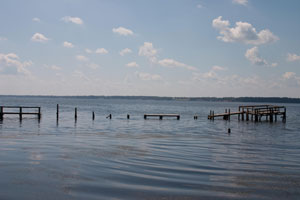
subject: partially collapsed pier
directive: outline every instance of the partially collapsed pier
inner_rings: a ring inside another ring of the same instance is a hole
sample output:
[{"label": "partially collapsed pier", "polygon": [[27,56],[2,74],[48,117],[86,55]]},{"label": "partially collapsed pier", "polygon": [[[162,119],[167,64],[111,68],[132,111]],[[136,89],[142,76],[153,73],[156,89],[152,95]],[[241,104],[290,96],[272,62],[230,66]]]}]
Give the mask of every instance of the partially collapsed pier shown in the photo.
[{"label": "partially collapsed pier", "polygon": [[238,107],[238,111],[236,112],[230,112],[230,109],[225,109],[225,112],[220,114],[215,114],[214,111],[210,111],[210,114],[208,115],[208,119],[213,120],[216,118],[221,117],[225,120],[230,120],[231,115],[238,115],[238,120],[254,121],[257,122],[262,121],[262,118],[265,117],[266,121],[272,122],[276,122],[278,117],[281,117],[283,122],[286,122],[286,107],[284,106],[268,105],[244,105]]}]

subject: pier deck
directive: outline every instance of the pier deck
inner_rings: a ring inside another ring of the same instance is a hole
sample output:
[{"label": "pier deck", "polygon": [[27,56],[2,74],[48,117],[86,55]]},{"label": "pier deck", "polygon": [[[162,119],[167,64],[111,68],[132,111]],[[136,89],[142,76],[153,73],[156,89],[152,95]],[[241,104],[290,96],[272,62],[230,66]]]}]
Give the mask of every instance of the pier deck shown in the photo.
[{"label": "pier deck", "polygon": [[3,120],[5,114],[6,115],[19,115],[20,120],[22,119],[23,115],[36,115],[38,118],[39,120],[41,117],[41,107],[22,106],[21,106],[0,106],[0,120]]}]

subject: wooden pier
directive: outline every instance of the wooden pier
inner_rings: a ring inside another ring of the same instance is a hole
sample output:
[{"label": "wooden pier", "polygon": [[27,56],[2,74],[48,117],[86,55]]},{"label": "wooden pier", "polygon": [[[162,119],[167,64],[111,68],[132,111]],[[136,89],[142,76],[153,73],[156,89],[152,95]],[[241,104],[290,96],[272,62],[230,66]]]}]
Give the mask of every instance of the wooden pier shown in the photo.
[{"label": "wooden pier", "polygon": [[238,120],[240,120],[245,121],[243,120],[249,121],[249,120],[257,122],[262,120],[263,117],[266,117],[266,121],[275,122],[277,121],[278,116],[281,116],[283,122],[286,122],[286,108],[285,106],[267,105],[246,105],[244,106],[239,106],[238,111],[236,112],[230,112],[230,109],[226,109],[224,113],[218,114],[214,114],[214,111],[210,111],[210,114],[208,115],[208,119],[213,120],[216,118],[221,117],[225,120],[230,120],[230,116],[234,115],[238,115]]},{"label": "wooden pier", "polygon": [[39,120],[41,117],[41,107],[37,107],[21,106],[0,106],[0,120],[3,120],[5,114],[6,115],[19,115],[20,120],[22,120],[24,114],[25,115],[36,115],[38,118]]},{"label": "wooden pier", "polygon": [[177,118],[178,121],[180,119],[180,115],[178,114],[144,114],[144,119],[147,119],[149,117],[159,117],[160,120],[164,119],[162,118],[165,117],[173,117]]}]

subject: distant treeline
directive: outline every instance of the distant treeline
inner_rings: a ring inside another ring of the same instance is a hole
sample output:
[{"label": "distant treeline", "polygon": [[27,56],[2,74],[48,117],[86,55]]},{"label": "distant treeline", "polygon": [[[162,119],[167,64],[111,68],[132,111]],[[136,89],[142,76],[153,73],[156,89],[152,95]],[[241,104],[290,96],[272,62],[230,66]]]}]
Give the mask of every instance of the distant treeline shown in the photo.
[{"label": "distant treeline", "polygon": [[42,98],[67,98],[88,99],[116,99],[137,100],[166,100],[187,101],[202,101],[223,102],[250,102],[273,103],[300,103],[300,98],[277,97],[170,97],[148,96],[51,96],[25,95],[0,95],[0,97],[13,97]]}]

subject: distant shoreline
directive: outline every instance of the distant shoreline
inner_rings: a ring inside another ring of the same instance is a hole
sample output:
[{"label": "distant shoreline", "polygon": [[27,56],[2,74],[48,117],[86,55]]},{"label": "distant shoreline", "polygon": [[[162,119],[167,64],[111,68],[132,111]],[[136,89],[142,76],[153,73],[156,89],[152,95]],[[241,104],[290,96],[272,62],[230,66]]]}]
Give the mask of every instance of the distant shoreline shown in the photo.
[{"label": "distant shoreline", "polygon": [[151,96],[102,96],[104,95],[98,96],[91,95],[87,96],[66,96],[44,95],[0,95],[0,97],[17,97],[38,98],[68,98],[89,99],[116,99],[137,100],[165,100],[186,101],[200,101],[221,102],[246,102],[257,103],[261,102],[262,103],[266,102],[271,103],[300,103],[300,98],[278,97],[173,97]]}]

